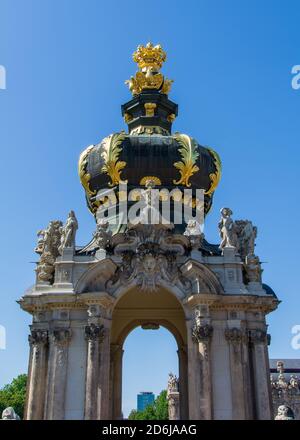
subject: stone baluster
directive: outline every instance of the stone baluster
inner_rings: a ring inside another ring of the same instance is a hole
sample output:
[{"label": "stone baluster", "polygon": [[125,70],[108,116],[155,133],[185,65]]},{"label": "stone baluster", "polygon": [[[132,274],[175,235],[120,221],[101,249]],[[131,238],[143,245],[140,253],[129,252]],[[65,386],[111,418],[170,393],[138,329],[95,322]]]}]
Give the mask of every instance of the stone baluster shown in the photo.
[{"label": "stone baluster", "polygon": [[87,357],[86,389],[85,412],[85,419],[90,420],[94,420],[99,419],[98,402],[98,389],[99,383],[100,361],[100,345],[104,338],[104,326],[92,323],[85,327],[85,336],[88,342]]},{"label": "stone baluster", "polygon": [[272,418],[272,412],[271,393],[269,375],[269,366],[267,348],[267,334],[265,330],[259,329],[250,329],[249,334],[250,342],[252,350],[252,356],[254,380],[256,409],[256,417],[260,420],[268,420]]},{"label": "stone baluster", "polygon": [[213,328],[206,317],[203,321],[197,317],[191,328],[191,333],[188,339],[188,358],[189,386],[189,418],[197,420],[212,420],[212,392],[211,369],[210,346]]},{"label": "stone baluster", "polygon": [[30,349],[30,370],[28,380],[27,407],[26,405],[25,419],[30,420],[39,420],[43,419],[44,406],[45,384],[46,383],[47,357],[48,331],[44,329],[36,329],[32,328],[29,337]]},{"label": "stone baluster", "polygon": [[236,327],[225,329],[225,338],[229,344],[230,358],[231,385],[232,395],[232,418],[235,420],[242,420],[246,419],[246,398],[244,386],[245,385],[244,380],[245,370],[244,372],[243,357],[244,353],[243,348],[244,343],[247,338],[246,334],[244,330]]},{"label": "stone baluster", "polygon": [[65,397],[68,359],[68,349],[72,334],[70,328],[57,328],[52,331],[50,339],[50,345],[48,369],[48,384],[47,382],[48,391],[45,414],[45,418],[49,420],[63,420],[65,416]]}]

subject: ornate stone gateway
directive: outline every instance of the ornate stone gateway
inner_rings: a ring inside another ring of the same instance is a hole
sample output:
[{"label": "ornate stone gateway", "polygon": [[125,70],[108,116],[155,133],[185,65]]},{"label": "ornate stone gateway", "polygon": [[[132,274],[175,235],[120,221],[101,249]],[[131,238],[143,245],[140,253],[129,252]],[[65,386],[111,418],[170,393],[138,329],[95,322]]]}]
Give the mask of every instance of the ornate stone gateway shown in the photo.
[{"label": "ornate stone gateway", "polygon": [[[130,131],[111,135],[96,145],[89,146],[81,155],[79,161],[79,176],[85,191],[88,207],[96,217],[96,229],[90,243],[82,248],[74,246],[78,225],[75,214],[71,211],[65,224],[59,221],[51,221],[46,229],[39,231],[36,252],[41,256],[36,268],[36,283],[19,301],[21,307],[33,316],[29,340],[30,346],[29,375],[26,409],[26,419],[121,419],[122,362],[123,344],[129,332],[139,325],[145,328],[166,327],[175,337],[178,347],[179,379],[170,380],[168,393],[170,417],[185,419],[271,419],[272,415],[268,357],[268,339],[265,315],[277,308],[278,301],[272,290],[261,282],[261,263],[255,253],[256,229],[249,220],[233,221],[230,208],[222,208],[219,228],[221,239],[220,246],[209,244],[205,239],[202,226],[194,216],[201,207],[205,216],[211,207],[213,195],[221,177],[221,164],[217,153],[200,145],[193,138],[179,133],[171,134],[172,123],[177,115],[177,105],[167,98],[172,81],[165,79],[160,70],[167,56],[162,48],[148,43],[133,54],[140,70],[128,82],[133,98],[122,106],[122,113]],[[140,202],[136,221],[123,221],[126,212]],[[189,207],[193,217],[177,222],[179,210]],[[166,222],[162,201],[170,201],[171,220]],[[131,197],[121,188],[124,184]],[[197,192],[197,188],[202,190],[202,199]]]}]

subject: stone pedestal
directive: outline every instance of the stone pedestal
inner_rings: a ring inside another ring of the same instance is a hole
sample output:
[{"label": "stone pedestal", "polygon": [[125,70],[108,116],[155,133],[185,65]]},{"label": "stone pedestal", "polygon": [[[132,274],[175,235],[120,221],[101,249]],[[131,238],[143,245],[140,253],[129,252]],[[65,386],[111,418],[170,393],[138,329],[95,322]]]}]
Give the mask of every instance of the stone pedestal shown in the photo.
[{"label": "stone pedestal", "polygon": [[173,391],[169,392],[168,392],[167,396],[168,404],[168,408],[169,420],[180,420],[180,396],[179,392]]}]

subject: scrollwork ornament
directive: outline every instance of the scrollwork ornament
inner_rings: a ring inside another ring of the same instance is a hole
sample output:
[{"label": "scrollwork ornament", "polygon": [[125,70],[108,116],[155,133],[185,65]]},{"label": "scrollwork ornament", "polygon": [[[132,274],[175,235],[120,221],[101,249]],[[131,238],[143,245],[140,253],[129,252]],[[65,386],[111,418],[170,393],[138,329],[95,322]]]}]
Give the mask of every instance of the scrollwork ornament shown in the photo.
[{"label": "scrollwork ornament", "polygon": [[174,163],[174,167],[179,170],[180,176],[179,180],[175,180],[172,182],[176,185],[182,185],[188,187],[192,186],[189,180],[195,173],[199,171],[199,168],[196,164],[197,158],[199,157],[199,153],[197,150],[197,143],[191,138],[187,135],[178,133],[175,133],[173,137],[177,141],[180,146],[178,152],[180,153],[182,160]]},{"label": "scrollwork ornament", "polygon": [[122,151],[122,147],[121,146],[126,137],[126,133],[123,131],[119,133],[113,134],[103,140],[102,147],[102,151],[101,156],[104,162],[101,171],[109,176],[111,180],[108,184],[111,187],[118,185],[120,182],[127,183],[121,179],[121,173],[126,165],[126,161],[119,161],[119,156]]}]

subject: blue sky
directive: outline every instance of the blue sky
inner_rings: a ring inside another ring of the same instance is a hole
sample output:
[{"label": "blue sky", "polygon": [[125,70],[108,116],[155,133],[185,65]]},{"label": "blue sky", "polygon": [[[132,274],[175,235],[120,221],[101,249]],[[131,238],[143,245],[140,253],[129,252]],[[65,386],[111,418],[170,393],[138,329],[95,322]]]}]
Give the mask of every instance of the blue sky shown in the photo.
[{"label": "blue sky", "polygon": [[[251,219],[258,227],[257,252],[264,264],[263,280],[273,288],[282,302],[268,320],[272,341],[270,348],[271,357],[299,357],[300,351],[291,347],[291,327],[300,323],[299,276],[299,134],[300,90],[291,89],[291,68],[300,62],[299,34],[300,6],[298,1],[254,0],[192,0],[169,2],[70,0],[0,0],[0,65],[4,65],[7,73],[7,90],[0,90],[1,198],[1,265],[0,322],[7,330],[7,349],[0,351],[0,386],[27,369],[28,347],[27,338],[30,316],[21,311],[15,302],[34,281],[34,271],[36,232],[54,218],[65,219],[69,210],[74,209],[79,221],[78,244],[88,243],[94,228],[94,222],[85,205],[84,195],[77,174],[77,159],[83,148],[124,127],[119,106],[131,98],[123,82],[137,70],[130,56],[136,46],[150,40],[163,45],[169,56],[163,72],[175,80],[170,98],[179,104],[179,115],[173,129],[188,133],[204,145],[210,145],[218,151],[223,163],[223,177],[214,199],[214,206],[206,221],[206,237],[212,242],[218,242],[217,224],[221,206],[230,206],[234,212],[234,217]],[[154,335],[136,330],[126,342],[125,371],[127,405],[135,405],[135,394],[143,388],[157,390],[163,383],[176,358],[176,348],[166,331],[160,331],[160,345]],[[139,356],[141,380],[133,381],[133,347],[143,347],[146,337],[151,339],[149,357]],[[144,368],[147,362],[159,363],[155,377],[142,380]],[[164,358],[159,357],[159,346],[166,346]]]}]

